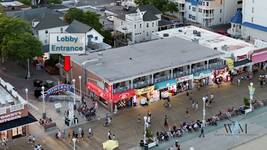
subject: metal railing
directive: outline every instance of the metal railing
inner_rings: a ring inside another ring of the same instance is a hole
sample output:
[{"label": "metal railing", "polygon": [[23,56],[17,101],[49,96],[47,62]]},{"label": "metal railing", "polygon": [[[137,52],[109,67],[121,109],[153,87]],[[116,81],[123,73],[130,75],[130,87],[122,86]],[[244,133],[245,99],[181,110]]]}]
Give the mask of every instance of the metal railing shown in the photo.
[{"label": "metal railing", "polygon": [[142,82],[137,82],[133,84],[133,88],[140,88],[148,86],[150,83],[150,81],[140,81]]}]

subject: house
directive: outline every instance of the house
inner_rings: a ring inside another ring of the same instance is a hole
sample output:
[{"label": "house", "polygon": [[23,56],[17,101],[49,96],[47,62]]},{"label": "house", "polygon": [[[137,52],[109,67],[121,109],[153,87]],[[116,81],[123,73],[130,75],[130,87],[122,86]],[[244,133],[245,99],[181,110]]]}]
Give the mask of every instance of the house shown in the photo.
[{"label": "house", "polygon": [[241,10],[242,8],[242,0],[171,0],[176,3],[179,11],[178,16],[179,16],[181,20],[185,20],[193,22],[198,23],[204,26],[210,26],[222,24],[230,23],[232,17],[235,13],[237,10]]},{"label": "house", "polygon": [[69,25],[63,20],[63,14],[59,13],[45,7],[43,7],[39,8],[33,9],[7,13],[8,17],[9,16],[20,18],[25,20],[31,23],[34,35],[41,41],[43,45],[45,45],[49,44],[49,33],[56,33],[54,32],[62,33],[67,29]]},{"label": "house", "polygon": [[69,25],[65,31],[65,32],[70,33],[83,33],[85,34],[86,44],[87,50],[91,51],[94,50],[99,50],[111,48],[111,46],[103,42],[104,38],[104,37],[93,28],[87,25],[76,20],[73,20],[71,24]]},{"label": "house", "polygon": [[229,28],[227,32],[232,36],[230,37],[234,37],[238,38],[241,37],[241,33],[242,19],[242,13],[241,11],[237,11],[235,15],[232,17],[231,22],[231,26],[230,30]]},{"label": "house", "polygon": [[141,5],[143,6],[135,7],[130,7],[128,11],[124,14],[120,15],[114,17],[114,30],[125,34],[126,35],[130,35],[130,40],[131,38],[132,43],[141,42],[151,40],[151,34],[157,31],[158,31],[159,23],[162,14],[158,9],[151,5]]}]

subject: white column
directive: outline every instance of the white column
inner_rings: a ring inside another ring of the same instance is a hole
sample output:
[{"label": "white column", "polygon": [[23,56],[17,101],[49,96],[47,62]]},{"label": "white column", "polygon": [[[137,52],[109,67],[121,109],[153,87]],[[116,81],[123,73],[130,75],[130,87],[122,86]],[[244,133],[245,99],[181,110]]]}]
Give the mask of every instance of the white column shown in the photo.
[{"label": "white column", "polygon": [[76,96],[75,91],[75,79],[72,80],[73,84],[73,90],[74,88],[73,96],[73,100],[75,106],[76,103],[75,94]]},{"label": "white column", "polygon": [[29,79],[31,75],[30,74],[30,61],[28,57],[27,62],[27,69],[28,67],[27,72],[27,79]]},{"label": "white column", "polygon": [[82,77],[81,76],[77,77],[79,78],[79,82],[80,90],[79,88],[80,92],[80,99],[82,99]]},{"label": "white column", "polygon": [[203,102],[203,118],[202,123],[204,127],[206,122],[205,120],[206,112],[205,106],[206,107],[205,105],[206,103],[206,98],[204,97],[202,98]]},{"label": "white column", "polygon": [[44,89],[45,89],[43,85],[41,88],[42,88],[42,93],[43,107],[42,109],[43,113],[43,118],[46,118],[46,113],[45,106],[45,102]]},{"label": "white column", "polygon": [[73,143],[73,150],[76,150],[76,143],[77,139],[75,138],[72,139]]},{"label": "white column", "polygon": [[27,103],[29,103],[28,98],[28,89],[26,87],[25,91],[26,95],[26,99]]}]

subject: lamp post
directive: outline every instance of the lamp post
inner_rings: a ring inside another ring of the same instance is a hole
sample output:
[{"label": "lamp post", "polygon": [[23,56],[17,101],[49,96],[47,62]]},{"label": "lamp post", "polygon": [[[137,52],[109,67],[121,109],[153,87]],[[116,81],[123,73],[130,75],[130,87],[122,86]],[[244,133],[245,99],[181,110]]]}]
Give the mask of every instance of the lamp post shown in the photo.
[{"label": "lamp post", "polygon": [[28,102],[28,90],[29,89],[25,88],[26,98],[27,104]]},{"label": "lamp post", "polygon": [[80,90],[80,97],[82,100],[82,80],[81,82],[82,77],[81,76],[77,77],[79,78],[79,82]]},{"label": "lamp post", "polygon": [[205,104],[206,106],[206,98],[204,97],[202,98],[203,102],[203,118],[202,123],[204,128],[205,124],[206,120],[205,122],[206,111],[205,106],[206,108]]},{"label": "lamp post", "polygon": [[45,89],[43,85],[41,88],[42,89],[42,93],[43,107],[43,114],[42,115],[44,120],[46,117],[46,113],[45,106],[45,102],[44,89]]},{"label": "lamp post", "polygon": [[29,79],[30,77],[30,61],[28,57],[27,62],[27,69],[28,67],[27,72],[27,77],[25,78]]},{"label": "lamp post", "polygon": [[72,139],[73,143],[73,150],[76,150],[76,143],[77,139],[75,138]]},{"label": "lamp post", "polygon": [[250,98],[250,111],[254,110],[253,109],[252,103],[254,92],[255,94],[255,87],[253,87],[253,83],[251,82],[249,86],[248,86]]},{"label": "lamp post", "polygon": [[75,79],[72,80],[73,84],[73,87],[74,91],[73,93],[74,97],[73,95],[74,106],[74,108],[76,104],[75,95]]}]

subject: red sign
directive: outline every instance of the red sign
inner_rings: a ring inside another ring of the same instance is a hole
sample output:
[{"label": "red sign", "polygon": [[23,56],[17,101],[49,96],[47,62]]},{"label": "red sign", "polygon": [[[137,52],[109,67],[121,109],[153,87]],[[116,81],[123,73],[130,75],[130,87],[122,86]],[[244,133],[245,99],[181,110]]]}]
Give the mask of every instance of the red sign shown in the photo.
[{"label": "red sign", "polygon": [[128,90],[126,91],[125,91],[121,93],[119,93],[113,94],[112,98],[114,103],[118,102],[120,100],[130,98],[134,96],[135,96],[135,90]]},{"label": "red sign", "polygon": [[237,61],[241,61],[242,60],[247,59],[247,55],[240,55],[242,56],[237,56]]},{"label": "red sign", "polygon": [[88,82],[87,84],[87,88],[97,95],[98,96],[99,96],[108,101],[112,100],[111,99],[111,93],[107,91],[105,91],[92,83]]}]

